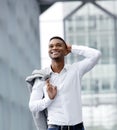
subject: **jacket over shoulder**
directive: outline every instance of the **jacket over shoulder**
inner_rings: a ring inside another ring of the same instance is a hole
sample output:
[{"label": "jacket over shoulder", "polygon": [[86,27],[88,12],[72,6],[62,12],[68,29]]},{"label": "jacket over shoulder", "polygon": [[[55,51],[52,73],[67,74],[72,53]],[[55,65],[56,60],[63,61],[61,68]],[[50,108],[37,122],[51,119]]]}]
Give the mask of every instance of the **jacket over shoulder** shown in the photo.
[{"label": "jacket over shoulder", "polygon": [[[50,77],[50,75],[45,72],[47,71],[41,70],[34,70],[30,76],[26,77],[25,81],[26,81],[28,89],[31,94],[33,86],[34,84],[36,78],[37,80],[37,78],[43,81],[44,81]],[[46,130],[47,128],[47,115],[46,117],[47,111],[45,110],[41,111],[37,112],[39,113],[34,113],[32,112],[33,119],[36,126],[37,130]]]}]

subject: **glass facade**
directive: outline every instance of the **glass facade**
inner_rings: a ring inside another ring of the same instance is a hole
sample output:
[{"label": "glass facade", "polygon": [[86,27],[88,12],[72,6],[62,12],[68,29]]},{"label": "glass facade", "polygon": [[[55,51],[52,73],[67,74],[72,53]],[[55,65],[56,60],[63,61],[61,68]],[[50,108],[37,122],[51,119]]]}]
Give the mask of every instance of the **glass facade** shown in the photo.
[{"label": "glass facade", "polygon": [[[79,5],[78,6],[74,8],[69,1],[65,3],[64,2],[63,9],[66,13],[69,8],[72,10],[66,17],[65,15],[64,24],[64,33],[66,41],[67,41],[71,44],[84,45],[96,48],[102,51],[102,56],[96,67],[84,76],[82,83],[82,89],[83,111],[83,116],[85,124],[87,130],[112,130],[117,129],[117,85],[116,87],[117,81],[116,82],[117,73],[117,69],[116,71],[117,64],[117,60],[116,62],[117,55],[116,51],[117,47],[116,42],[117,42],[116,38],[117,30],[116,26],[117,22],[116,23],[117,17],[116,18],[117,13],[117,9],[114,7],[117,7],[117,1],[113,0],[114,1],[103,1],[91,3],[89,2],[84,4],[80,7],[82,3],[76,2],[71,3],[75,5]],[[72,55],[71,55],[65,60],[69,63],[73,63],[71,62],[77,61],[77,57]],[[79,56],[79,60],[80,60],[84,57]]]}]

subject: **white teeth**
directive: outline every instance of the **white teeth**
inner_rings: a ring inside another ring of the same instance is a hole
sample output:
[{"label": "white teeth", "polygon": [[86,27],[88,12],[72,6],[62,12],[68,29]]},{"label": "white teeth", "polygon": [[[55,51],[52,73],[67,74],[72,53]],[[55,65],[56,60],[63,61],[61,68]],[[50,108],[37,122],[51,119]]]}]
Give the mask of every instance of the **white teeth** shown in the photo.
[{"label": "white teeth", "polygon": [[58,54],[58,52],[53,52],[53,54]]}]

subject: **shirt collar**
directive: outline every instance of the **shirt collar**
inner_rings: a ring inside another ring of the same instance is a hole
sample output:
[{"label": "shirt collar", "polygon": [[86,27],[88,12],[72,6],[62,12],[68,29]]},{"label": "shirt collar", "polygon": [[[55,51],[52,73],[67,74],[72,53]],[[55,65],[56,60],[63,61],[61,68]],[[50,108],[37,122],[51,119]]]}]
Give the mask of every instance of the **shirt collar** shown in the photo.
[{"label": "shirt collar", "polygon": [[[64,67],[60,73],[63,72],[67,71],[69,66],[66,64],[65,63]],[[53,72],[54,73],[51,68],[51,67],[50,65],[49,70],[50,76]]]}]

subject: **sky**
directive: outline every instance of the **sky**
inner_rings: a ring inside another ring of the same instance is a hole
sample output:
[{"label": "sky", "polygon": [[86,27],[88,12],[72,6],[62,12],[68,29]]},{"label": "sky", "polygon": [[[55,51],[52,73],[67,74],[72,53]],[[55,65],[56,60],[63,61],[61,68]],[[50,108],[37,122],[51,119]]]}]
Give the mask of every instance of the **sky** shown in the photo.
[{"label": "sky", "polygon": [[53,36],[57,36],[57,35],[61,37],[63,37],[63,20],[62,22],[63,17],[62,8],[62,3],[60,2],[58,2],[56,3],[41,15],[39,19],[40,21],[40,35],[41,51],[41,59],[42,63],[41,64],[42,68],[47,67],[49,65],[50,61],[49,57],[48,56],[48,47],[49,39]]}]

